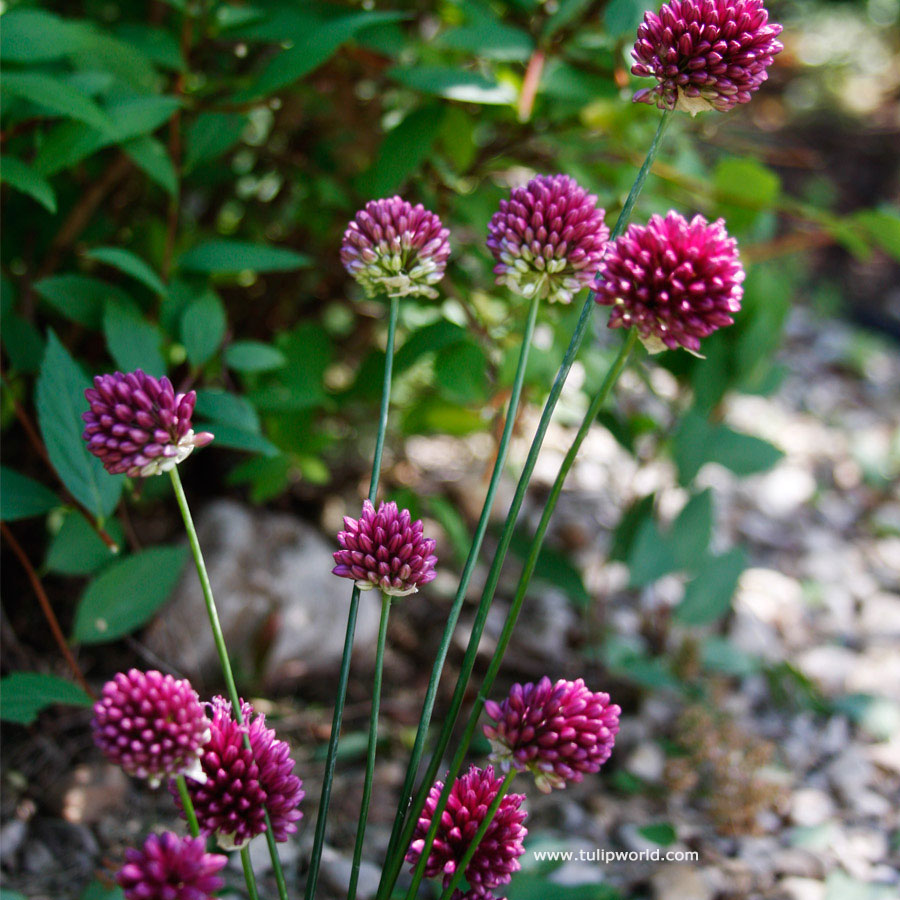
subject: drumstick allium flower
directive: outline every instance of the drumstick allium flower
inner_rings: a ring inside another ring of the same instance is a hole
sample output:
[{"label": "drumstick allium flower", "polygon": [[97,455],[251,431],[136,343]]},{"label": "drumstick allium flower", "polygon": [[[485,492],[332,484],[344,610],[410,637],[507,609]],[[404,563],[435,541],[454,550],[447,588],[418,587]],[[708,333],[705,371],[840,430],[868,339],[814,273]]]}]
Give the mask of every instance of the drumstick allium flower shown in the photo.
[{"label": "drumstick allium flower", "polygon": [[92,728],[96,744],[107,758],[132,776],[145,779],[155,788],[162,780],[180,775],[201,782],[205,777],[199,761],[204,746],[211,736],[211,722],[207,717],[196,693],[188,681],[155,671],[142,672],[132,668],[128,673],[120,673],[104,685],[100,699],[95,703]]},{"label": "drumstick allium flower", "polygon": [[[503,782],[503,777],[496,777],[492,766],[481,769],[473,765],[466,774],[455,780],[424,870],[427,877],[442,876],[444,885],[448,885]],[[521,794],[506,794],[465,871],[465,878],[475,892],[464,897],[490,896],[489,891],[510,881],[512,874],[520,868],[519,858],[524,852],[523,840],[527,833],[524,823],[528,813],[520,807],[526,797]],[[439,781],[433,785],[419,819],[406,859],[414,870],[418,862],[444,785]]]},{"label": "drumstick allium flower", "polygon": [[337,539],[342,549],[333,553],[336,564],[332,574],[353,579],[362,591],[376,588],[391,596],[405,596],[417,591],[419,587],[435,579],[435,540],[423,537],[423,526],[420,520],[412,521],[409,510],[399,510],[395,502],[381,502],[377,513],[368,498],[364,501],[360,519],[344,518],[345,530],[338,533]]},{"label": "drumstick allium flower", "polygon": [[733,323],[733,314],[739,311],[743,294],[744,271],[739,260],[736,241],[728,235],[722,218],[710,224],[699,214],[689,221],[672,210],[664,217],[655,214],[645,226],[634,224],[620,237],[612,242],[599,267],[594,288],[597,303],[612,306],[608,327],[635,327],[650,352],[683,347],[695,353],[699,352],[700,340],[719,328]]},{"label": "drumstick allium flower", "polygon": [[591,283],[610,232],[604,221],[605,211],[597,207],[597,197],[589,194],[567,175],[557,174],[552,176],[538,175],[523,186],[513,190],[509,199],[501,200],[499,211],[494,214],[489,223],[487,245],[497,262],[494,268],[497,284],[504,284],[515,293],[528,298],[538,295],[552,302],[569,303],[574,295]]},{"label": "drumstick allium flower", "polygon": [[364,289],[370,298],[383,293],[389,297],[416,296],[435,298],[438,294],[434,287],[443,277],[450,252],[449,231],[444,228],[439,217],[419,204],[414,206],[398,196],[368,202],[349,224],[344,234],[340,255],[345,269]]},{"label": "drumstick allium flower", "polygon": [[[294,765],[287,743],[276,738],[275,731],[266,727],[265,718],[246,703],[241,704],[245,723],[239,724],[232,716],[231,702],[218,695],[212,702],[212,734],[199,761],[207,778],[202,784],[187,782],[188,789],[202,833],[215,836],[219,844],[226,849],[240,848],[250,839],[266,830],[265,815],[268,811],[275,841],[283,842],[297,830],[296,822],[303,817],[298,807],[304,796],[301,779],[293,773]],[[172,785],[172,792],[180,811],[184,814],[178,793]],[[249,735],[250,749],[246,749],[243,739],[245,734]]]},{"label": "drumstick allium flower", "polygon": [[92,387],[84,391],[90,408],[81,416],[86,424],[83,434],[88,450],[102,461],[105,468],[112,474],[125,474],[131,477],[144,477],[162,474],[183,461],[196,448],[208,444],[214,437],[209,432],[194,433],[190,424],[197,396],[194,391],[176,394],[170,381],[165,376],[157,379],[138,370],[125,374],[119,372],[96,376]]},{"label": "drumstick allium flower", "polygon": [[661,7],[658,14],[648,11],[639,27],[632,55],[634,59],[633,74],[657,79],[656,86],[636,91],[634,101],[655,104],[659,107],[686,111],[693,115],[706,110],[728,111],[739,103],[747,103],[767,78],[767,68],[784,46],[776,39],[783,29],[780,25],[770,23],[762,0],[673,0]]},{"label": "drumstick allium flower", "polygon": [[574,681],[558,680],[555,684],[545,677],[536,684],[515,684],[506,699],[499,703],[489,700],[485,702],[485,712],[495,723],[484,727],[484,732],[491,742],[493,750],[492,759],[504,770],[531,771],[539,790],[548,793],[553,788],[564,788],[569,781],[580,782],[585,774],[595,774],[610,756],[619,726],[620,707],[610,703],[609,694],[589,691],[581,678]]},{"label": "drumstick allium flower", "polygon": [[217,874],[227,864],[227,856],[207,853],[204,838],[181,837],[169,831],[148,836],[141,849],[129,848],[125,851],[125,863],[116,876],[117,883],[122,887],[126,900],[210,900],[225,883]]}]

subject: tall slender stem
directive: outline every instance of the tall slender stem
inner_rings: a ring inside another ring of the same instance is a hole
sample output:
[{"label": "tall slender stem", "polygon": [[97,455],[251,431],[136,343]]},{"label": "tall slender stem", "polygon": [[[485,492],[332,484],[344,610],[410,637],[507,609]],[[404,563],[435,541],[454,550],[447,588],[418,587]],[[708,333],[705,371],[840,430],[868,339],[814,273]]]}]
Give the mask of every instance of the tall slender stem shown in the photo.
[{"label": "tall slender stem", "polygon": [[[202,591],[213,638],[235,719],[240,725],[245,724],[238,693],[207,570],[191,513],[177,467],[170,469],[170,477],[185,526]],[[267,809],[265,815],[266,830],[265,834],[278,889],[280,900],[288,900],[287,889]],[[248,889],[253,878],[252,868],[248,870],[249,856],[244,862],[245,876],[248,880]],[[244,747],[252,749],[246,731],[243,736]],[[256,889],[255,882],[251,893]]]},{"label": "tall slender stem", "polygon": [[508,791],[512,781],[516,774],[516,769],[511,769],[504,779],[495,797],[486,812],[484,817],[474,835],[462,858],[458,863],[456,870],[450,882],[444,889],[439,900],[449,900],[461,881],[467,868],[489,828],[500,806]]},{"label": "tall slender stem", "polygon": [[[305,900],[312,900],[315,895],[323,849],[339,739],[348,682],[351,658],[359,605],[360,589],[355,586],[352,591],[331,731],[326,758],[325,771],[317,816],[314,840],[305,892]],[[382,397],[369,494],[369,500],[374,504],[377,494],[390,403],[391,385],[396,328],[399,311],[399,297],[391,297]]]},{"label": "tall slender stem", "polygon": [[199,824],[189,791],[188,791],[184,775],[180,774],[175,779],[177,788],[183,809],[187,820],[190,833],[192,837],[198,837],[200,834]]},{"label": "tall slender stem", "polygon": [[383,666],[388,622],[392,596],[383,592],[381,616],[377,644],[370,719],[364,784],[354,850],[347,900],[355,900],[374,774],[378,732],[378,724],[382,686]]},{"label": "tall slender stem", "polygon": [[250,900],[259,900],[259,895],[254,873],[252,867],[252,863],[249,850],[249,846],[245,845],[240,851],[240,856],[246,885],[248,889]]},{"label": "tall slender stem", "polygon": [[[452,734],[466,691],[489,610],[515,526],[546,431],[572,364],[583,340],[594,304],[594,293],[590,292],[584,305],[569,346],[558,371],[546,403],[509,511],[483,592],[457,682],[443,726],[421,784],[409,809],[399,840],[394,844],[393,853],[387,861],[376,900],[386,900],[395,884],[420,811],[423,807]],[[661,139],[672,114],[668,109],[662,115],[646,157],[637,175],[609,238],[614,239],[624,232],[638,196],[648,176],[661,144]],[[422,878],[421,872],[415,884],[416,890]],[[420,860],[420,870],[424,873],[424,863]]]},{"label": "tall slender stem", "polygon": [[540,301],[536,295],[531,301],[504,425],[493,470],[480,516],[452,606],[448,617],[427,688],[419,723],[391,833],[386,859],[390,860],[395,851],[404,822],[404,815],[411,797],[417,772],[423,753],[440,679],[456,626],[478,558],[507,456],[519,405]]}]

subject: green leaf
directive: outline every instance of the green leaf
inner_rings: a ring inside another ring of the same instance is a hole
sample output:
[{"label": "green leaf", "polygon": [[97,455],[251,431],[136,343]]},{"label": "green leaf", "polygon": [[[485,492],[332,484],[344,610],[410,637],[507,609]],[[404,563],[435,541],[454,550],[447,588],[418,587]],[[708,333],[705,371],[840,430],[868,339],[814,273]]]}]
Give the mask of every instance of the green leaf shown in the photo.
[{"label": "green leaf", "polygon": [[677,833],[671,823],[665,822],[651,824],[638,828],[638,833],[646,839],[662,846],[669,846],[677,841]]},{"label": "green leaf", "polygon": [[100,520],[105,519],[117,505],[124,479],[106,472],[99,459],[89,453],[81,436],[83,428],[82,413],[89,407],[83,393],[91,384],[51,329],[36,388],[36,405],[39,425],[51,463],[72,495]]},{"label": "green leaf", "polygon": [[655,500],[655,493],[637,499],[623,514],[613,534],[612,542],[609,554],[609,559],[614,561],[627,562],[632,550],[639,529],[645,520],[652,519]]},{"label": "green leaf", "polygon": [[237,144],[242,135],[248,120],[245,114],[210,112],[200,114],[191,124],[186,133],[186,148],[184,168],[186,173],[193,171],[197,166],[215,160]]},{"label": "green leaf", "polygon": [[634,33],[646,10],[647,6],[644,0],[611,0],[605,8],[603,18],[605,29],[611,38],[618,39]]},{"label": "green leaf", "polygon": [[745,677],[759,672],[762,666],[761,660],[743,651],[726,638],[716,635],[710,635],[703,640],[701,657],[704,667],[711,670],[721,672],[738,677]]},{"label": "green leaf", "polygon": [[688,500],[670,528],[670,543],[673,555],[680,569],[692,569],[705,558],[712,531],[713,515],[712,490],[706,489]]},{"label": "green leaf", "polygon": [[781,191],[780,179],[777,174],[752,157],[740,158],[730,157],[722,160],[716,166],[713,177],[713,182],[719,198],[726,202],[761,210],[771,207]]},{"label": "green leaf", "polygon": [[428,105],[407,115],[400,124],[387,133],[379,149],[374,166],[362,179],[365,194],[378,197],[388,195],[397,190],[407,176],[416,171],[429,156],[444,121],[445,108],[438,105]]},{"label": "green leaf", "polygon": [[[545,546],[540,551],[534,570],[535,578],[555,587],[564,593],[581,608],[586,608],[592,599],[584,584],[580,571],[564,553]],[[526,559],[530,550],[531,540],[527,534],[517,530],[510,545],[512,552],[522,560]]]},{"label": "green leaf", "polygon": [[80,643],[100,643],[114,640],[132,632],[146,623],[168,598],[178,579],[186,558],[187,548],[170,546],[147,549],[112,564],[90,583],[80,599],[76,610],[73,632],[73,640]]},{"label": "green leaf", "polygon": [[106,304],[110,301],[129,303],[131,298],[119,287],[98,279],[75,274],[64,274],[43,279],[34,285],[34,290],[58,312],[67,319],[92,329],[99,329],[102,325],[103,317]]},{"label": "green leaf", "polygon": [[5,63],[39,63],[60,59],[71,53],[79,51],[85,46],[90,34],[89,30],[80,23],[67,21],[47,11],[17,7],[4,13],[0,30],[0,55]]},{"label": "green leaf", "polygon": [[[62,525],[50,544],[45,562],[46,569],[66,575],[89,575],[105,564],[117,558],[117,554],[108,547],[82,515],[77,512],[68,512]],[[107,524],[107,530],[117,541],[121,542],[121,530],[116,519],[111,519]]]},{"label": "green leaf", "polygon": [[405,371],[426,354],[438,351],[444,348],[467,339],[467,333],[465,329],[445,319],[442,319],[413,332],[408,336],[403,345],[396,353],[393,368],[395,375]]},{"label": "green leaf", "polygon": [[409,13],[397,11],[361,11],[339,16],[324,21],[306,18],[300,31],[286,35],[282,33],[276,39],[282,41],[287,38],[294,41],[293,46],[277,55],[250,87],[233,98],[236,103],[267,95],[298,80],[311,72],[331,57],[345,41],[350,39],[361,30],[375,25],[398,21],[408,17]]},{"label": "green leaf", "polygon": [[165,29],[137,23],[126,23],[121,25],[116,29],[118,38],[127,44],[137,48],[149,61],[163,68],[178,72],[185,70],[185,64],[178,41],[174,35]]},{"label": "green leaf", "polygon": [[403,429],[405,434],[447,434],[455,436],[462,436],[483,430],[486,425],[478,412],[439,400],[427,398],[409,410],[403,422]]},{"label": "green leaf", "polygon": [[8,313],[2,317],[2,327],[0,327],[0,338],[9,357],[12,368],[21,372],[34,373],[38,371],[44,354],[44,341],[40,334],[32,323],[17,314]]},{"label": "green leaf", "polygon": [[221,301],[214,292],[207,290],[187,308],[181,319],[181,337],[190,362],[194,367],[199,367],[206,363],[219,348],[224,338],[227,323],[225,311]]},{"label": "green leaf", "polygon": [[472,56],[501,61],[512,61],[527,62],[534,48],[534,41],[526,31],[503,23],[495,19],[486,19],[474,24],[452,28],[439,36],[436,43],[440,46],[459,51],[463,51]]},{"label": "green leaf", "polygon": [[711,556],[695,578],[687,584],[684,597],[675,610],[674,615],[675,620],[684,625],[703,625],[715,622],[725,615],[730,608],[732,598],[741,574],[746,567],[746,554],[743,548],[736,547],[721,556]]},{"label": "green leaf", "polygon": [[489,105],[508,105],[516,102],[517,96],[513,86],[485,77],[479,73],[448,66],[431,66],[398,66],[389,70],[388,74],[397,81],[415,90],[453,100]]},{"label": "green leaf", "polygon": [[208,430],[214,433],[216,447],[222,447],[262,454],[267,457],[275,457],[281,455],[281,450],[266,437],[258,433],[243,430],[227,424],[197,422],[194,427],[204,430]]},{"label": "green leaf", "polygon": [[234,275],[246,270],[261,271],[289,271],[309,266],[311,262],[310,258],[287,248],[277,247],[234,240],[217,239],[201,243],[185,253],[179,261],[179,267],[184,270],[214,274],[227,274]]},{"label": "green leaf", "polygon": [[178,191],[178,177],[173,164],[164,145],[158,140],[149,135],[143,135],[122,143],[122,149],[147,176],[169,194],[174,197]]},{"label": "green leaf", "polygon": [[673,548],[668,536],[661,533],[656,522],[651,518],[647,518],[639,526],[628,559],[630,574],[630,586],[637,587],[647,585],[676,570],[678,565]]},{"label": "green leaf", "polygon": [[[94,880],[88,885],[78,900],[124,900],[124,893],[121,887],[117,885],[108,885],[98,880]],[[168,1],[172,4],[172,0]]]},{"label": "green leaf", "polygon": [[93,701],[80,687],[64,679],[48,674],[29,672],[14,672],[0,680],[0,719],[24,725],[28,725],[34,722],[41,711],[51,705],[60,704],[83,706],[90,707]]},{"label": "green leaf", "polygon": [[246,432],[259,433],[260,425],[258,416],[254,408],[246,398],[220,390],[198,390],[195,407],[196,414],[217,424],[225,424]]},{"label": "green leaf", "polygon": [[894,209],[883,208],[877,209],[864,210],[855,214],[854,218],[865,230],[870,240],[879,246],[895,260],[900,260],[900,212]]},{"label": "green leaf", "polygon": [[721,426],[714,430],[710,449],[710,461],[717,462],[739,475],[744,476],[766,471],[774,466],[784,455],[782,451],[767,441],[760,438],[735,431],[725,426]]},{"label": "green leaf", "polygon": [[469,340],[441,349],[435,359],[435,381],[442,394],[449,400],[466,405],[484,401],[487,395],[487,382],[486,378],[487,360],[481,347]]},{"label": "green leaf", "polygon": [[230,344],[225,350],[225,361],[230,368],[249,373],[270,371],[283,367],[287,361],[283,353],[271,345],[255,341],[240,341]]},{"label": "green leaf", "polygon": [[156,294],[163,296],[166,292],[166,287],[154,270],[142,259],[132,252],[121,248],[104,246],[95,248],[86,253],[87,257],[113,267],[139,281]]},{"label": "green leaf", "polygon": [[106,306],[103,323],[103,329],[109,351],[112,357],[121,370],[125,372],[141,369],[153,376],[160,377],[166,373],[166,365],[160,349],[162,341],[162,334],[157,326],[145,320],[136,304],[109,301]]},{"label": "green leaf", "polygon": [[57,207],[55,193],[47,180],[20,160],[14,157],[6,155],[3,159],[0,169],[0,181],[9,185],[16,190],[26,194],[39,203],[51,213],[56,213]]},{"label": "green leaf", "polygon": [[52,491],[40,483],[5,466],[0,466],[0,520],[13,521],[42,515],[59,506],[61,502]]},{"label": "green leaf", "polygon": [[17,71],[11,71],[7,69],[4,73],[0,89],[7,94],[18,97],[61,116],[81,121],[101,131],[109,131],[112,127],[112,122],[107,114],[86,94],[66,82],[42,73]]}]

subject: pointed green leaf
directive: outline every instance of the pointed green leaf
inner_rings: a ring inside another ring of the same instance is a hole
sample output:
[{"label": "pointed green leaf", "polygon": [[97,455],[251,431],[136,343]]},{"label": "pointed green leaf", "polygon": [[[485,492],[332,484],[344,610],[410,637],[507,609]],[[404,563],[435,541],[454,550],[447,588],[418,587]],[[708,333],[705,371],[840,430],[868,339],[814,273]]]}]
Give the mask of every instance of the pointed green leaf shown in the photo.
[{"label": "pointed green leaf", "polygon": [[288,271],[309,266],[312,262],[308,257],[289,249],[235,240],[218,239],[201,243],[185,253],[179,261],[179,267],[184,270],[215,274],[227,274],[234,275],[246,270],[263,271]]},{"label": "pointed green leaf", "polygon": [[64,679],[48,674],[29,672],[14,672],[0,680],[0,720],[26,725],[35,721],[39,713],[47,707],[56,704],[91,706],[93,701],[80,687]]},{"label": "pointed green leaf", "polygon": [[11,521],[42,515],[59,506],[61,501],[51,490],[40,483],[3,465],[0,469],[0,520]]},{"label": "pointed green leaf", "polygon": [[57,208],[55,194],[49,182],[41,175],[33,170],[19,159],[9,156],[5,156],[0,167],[0,181],[33,198],[51,213],[55,213]]},{"label": "pointed green leaf", "polygon": [[166,366],[160,348],[162,341],[162,336],[157,326],[150,322],[146,321],[135,304],[109,301],[106,306],[103,322],[103,329],[110,354],[120,369],[126,373],[140,368],[152,376],[159,377],[166,373]]},{"label": "pointed green leaf", "polygon": [[103,132],[112,129],[112,122],[106,112],[97,105],[89,96],[65,81],[38,72],[11,71],[5,70],[0,89],[7,94],[21,98],[61,116],[81,121]]},{"label": "pointed green leaf", "polygon": [[97,247],[87,252],[86,257],[101,262],[129,275],[142,283],[156,294],[162,295],[166,294],[166,288],[161,279],[153,269],[145,261],[129,250],[116,247]]},{"label": "pointed green leaf", "polygon": [[192,365],[199,367],[206,363],[219,348],[224,337],[226,326],[226,314],[221,301],[215,293],[208,290],[193,302],[183,314],[181,324],[181,336],[188,358]]},{"label": "pointed green leaf", "polygon": [[730,608],[732,598],[741,574],[746,566],[746,554],[743,548],[737,547],[720,556],[710,557],[697,576],[686,586],[684,598],[675,610],[674,617],[680,624],[691,625],[701,625],[713,623],[725,615]]}]

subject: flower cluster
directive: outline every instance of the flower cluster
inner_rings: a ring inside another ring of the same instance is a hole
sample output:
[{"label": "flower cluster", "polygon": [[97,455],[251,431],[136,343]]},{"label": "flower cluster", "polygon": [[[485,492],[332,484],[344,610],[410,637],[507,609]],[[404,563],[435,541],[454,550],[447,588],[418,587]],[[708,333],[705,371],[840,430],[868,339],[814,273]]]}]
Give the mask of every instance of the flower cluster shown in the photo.
[{"label": "flower cluster", "polygon": [[353,579],[358,587],[363,590],[378,588],[384,593],[394,596],[404,596],[416,592],[419,587],[435,579],[435,540],[424,538],[422,521],[412,521],[410,512],[405,509],[399,510],[395,502],[381,503],[377,512],[369,500],[365,499],[360,519],[344,518],[345,530],[338,533],[337,539],[342,549],[333,553],[336,564],[333,570],[334,575]]},{"label": "flower cluster", "polygon": [[608,327],[635,327],[650,352],[683,347],[696,353],[700,348],[700,340],[719,328],[733,323],[732,315],[739,310],[743,292],[744,272],[738,257],[736,240],[728,236],[722,219],[711,224],[699,215],[688,221],[676,212],[670,212],[664,217],[654,215],[646,226],[632,224],[623,236],[614,241],[600,264],[594,289],[596,302],[612,307]]},{"label": "flower cluster", "polygon": [[[496,777],[492,766],[481,769],[473,765],[466,774],[459,777],[454,783],[425,867],[426,877],[442,876],[444,885],[448,885],[503,783],[503,777]],[[524,822],[528,814],[521,807],[525,797],[519,794],[507,794],[503,800],[463,874],[474,891],[459,896],[471,900],[491,897],[490,890],[511,881],[511,874],[520,868],[519,858],[524,852],[523,840],[527,833]],[[432,786],[418,822],[406,859],[414,869],[419,862],[444,784],[439,781]]]},{"label": "flower cluster", "polygon": [[501,200],[499,209],[489,222],[487,245],[497,262],[494,268],[497,283],[506,285],[515,293],[531,299],[535,294],[552,302],[569,303],[575,294],[590,283],[595,273],[609,235],[604,219],[604,211],[596,207],[597,197],[589,194],[567,175],[558,174],[553,176],[538,175],[524,186],[513,190],[509,200]]},{"label": "flower cluster", "polygon": [[656,78],[655,87],[641,89],[634,96],[634,101],[656,103],[660,108],[677,109],[694,114],[707,110],[727,111],[739,103],[746,103],[767,78],[767,68],[784,46],[776,39],[782,30],[780,25],[770,23],[762,0],[673,0],[663,5],[658,14],[647,12],[638,30],[638,38],[632,54],[635,61],[632,71],[634,75]]},{"label": "flower cluster", "polygon": [[127,374],[117,372],[94,377],[94,387],[84,390],[90,408],[81,416],[86,424],[83,434],[88,450],[102,461],[105,468],[112,474],[125,474],[131,477],[143,477],[162,474],[186,459],[195,448],[208,444],[213,438],[212,434],[205,432],[195,434],[190,425],[196,398],[195,391],[176,394],[170,381],[165,377],[158,379],[137,370]]},{"label": "flower cluster", "polygon": [[147,779],[151,786],[157,786],[162,780],[182,774],[194,780],[204,780],[199,761],[204,746],[211,736],[211,724],[200,703],[198,696],[189,683],[155,671],[142,672],[133,669],[125,673],[120,673],[104,685],[100,699],[95,704],[92,725],[95,742],[107,758],[132,776]]},{"label": "flower cluster", "polygon": [[224,855],[207,853],[203,838],[180,837],[171,832],[149,835],[141,849],[128,848],[125,852],[125,863],[117,875],[117,882],[122,887],[126,900],[212,900],[213,895],[225,884],[218,874],[228,861]]},{"label": "flower cluster", "polygon": [[450,251],[448,230],[444,228],[438,216],[418,204],[414,206],[398,196],[368,202],[349,224],[344,234],[340,256],[345,269],[364,289],[371,298],[381,293],[391,297],[413,296],[438,297],[434,287],[443,277]]},{"label": "flower cluster", "polygon": [[483,728],[493,747],[492,759],[504,770],[531,771],[538,789],[547,793],[553,788],[565,788],[567,781],[580,782],[585,774],[595,773],[610,756],[619,726],[620,707],[610,703],[609,694],[591,692],[580,678],[575,681],[558,680],[555,684],[545,677],[536,684],[515,684],[502,704],[487,700],[484,711],[495,723]]},{"label": "flower cluster", "polygon": [[[202,783],[188,781],[188,790],[203,834],[215,836],[219,844],[226,849],[239,848],[253,837],[266,831],[265,815],[267,811],[275,840],[284,841],[297,830],[297,821],[303,817],[298,807],[304,796],[301,779],[293,773],[294,763],[290,757],[287,743],[276,738],[274,730],[266,728],[264,716],[255,712],[248,703],[242,704],[243,724],[239,724],[232,716],[232,705],[224,697],[215,697],[212,702],[211,738],[203,749],[200,764],[206,777]],[[173,788],[173,795],[181,810],[181,800]],[[249,738],[249,749],[244,743],[245,736]]]}]

